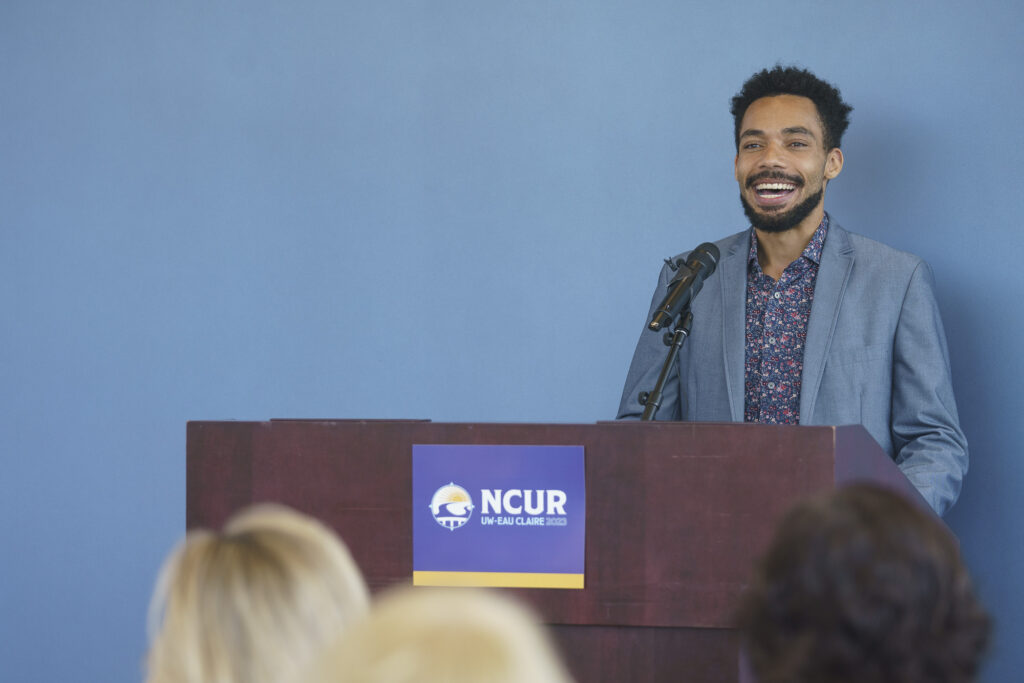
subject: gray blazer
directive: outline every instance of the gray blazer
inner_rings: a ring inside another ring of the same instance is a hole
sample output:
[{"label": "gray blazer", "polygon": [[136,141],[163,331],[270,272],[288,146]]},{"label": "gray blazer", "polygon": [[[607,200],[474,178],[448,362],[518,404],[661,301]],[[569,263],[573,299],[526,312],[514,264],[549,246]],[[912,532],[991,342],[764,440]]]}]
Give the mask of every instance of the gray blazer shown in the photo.
[{"label": "gray blazer", "polygon": [[[807,425],[862,424],[939,514],[949,509],[958,497],[968,465],[967,443],[959,423],[952,387],[946,339],[934,294],[931,270],[920,258],[847,231],[831,220],[821,259],[807,332],[800,402],[800,423]],[[692,304],[693,327],[666,386],[657,419],[719,422],[744,420],[745,296],[750,233],[748,229],[717,242],[722,260]],[[642,414],[638,393],[652,390],[667,352],[660,333],[642,331],[627,377],[617,417],[634,419]],[[663,267],[647,321],[665,296],[672,272]]]}]

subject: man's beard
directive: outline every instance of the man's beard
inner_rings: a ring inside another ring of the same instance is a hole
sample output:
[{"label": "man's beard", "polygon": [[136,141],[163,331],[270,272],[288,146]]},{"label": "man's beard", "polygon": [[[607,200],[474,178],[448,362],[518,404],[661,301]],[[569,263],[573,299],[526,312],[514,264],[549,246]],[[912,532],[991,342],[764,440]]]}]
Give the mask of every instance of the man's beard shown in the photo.
[{"label": "man's beard", "polygon": [[[760,213],[746,200],[741,190],[740,198],[745,214],[755,229],[770,233],[778,233],[792,229],[809,216],[822,200],[824,192],[824,185],[818,191],[788,211],[781,213]],[[754,178],[751,181],[762,180],[766,177]],[[748,185],[753,183],[748,181]]]}]

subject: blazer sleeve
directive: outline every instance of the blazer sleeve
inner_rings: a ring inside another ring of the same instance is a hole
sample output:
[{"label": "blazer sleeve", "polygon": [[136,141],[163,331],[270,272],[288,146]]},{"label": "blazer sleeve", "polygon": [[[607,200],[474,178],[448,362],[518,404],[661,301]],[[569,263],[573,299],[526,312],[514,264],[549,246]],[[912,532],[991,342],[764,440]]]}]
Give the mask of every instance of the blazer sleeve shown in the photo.
[{"label": "blazer sleeve", "polygon": [[901,309],[894,340],[891,428],[896,464],[937,513],[943,514],[955,503],[961,490],[962,480],[968,469],[968,454],[966,438],[960,427],[953,391],[946,338],[934,292],[933,276],[927,264],[920,260],[910,279]]},{"label": "blazer sleeve", "polygon": [[[673,274],[667,265],[662,268],[642,330],[630,365],[616,418],[621,419],[640,419],[645,407],[639,403],[638,397],[641,391],[651,391],[656,382],[669,349],[663,342],[663,333],[650,331],[646,326],[668,291],[668,285]],[[682,415],[678,364],[666,380],[661,405],[655,416],[655,420],[680,420]]]}]

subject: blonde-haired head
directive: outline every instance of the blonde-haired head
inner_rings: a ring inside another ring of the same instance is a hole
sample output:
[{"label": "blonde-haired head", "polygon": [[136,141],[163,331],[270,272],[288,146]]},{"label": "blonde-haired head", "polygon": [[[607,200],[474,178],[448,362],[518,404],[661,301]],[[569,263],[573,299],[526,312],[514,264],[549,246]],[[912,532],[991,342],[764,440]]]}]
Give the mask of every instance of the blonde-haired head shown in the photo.
[{"label": "blonde-haired head", "polygon": [[244,510],[227,522],[222,533],[200,530],[189,532],[163,565],[150,608],[151,645],[147,661],[148,683],[276,683],[291,680],[315,658],[323,646],[334,641],[341,632],[368,612],[368,592],[361,575],[346,547],[332,531],[318,521],[283,506],[264,504]]},{"label": "blonde-haired head", "polygon": [[367,620],[346,633],[332,650],[328,651],[309,681],[316,683],[567,683],[571,680],[541,624],[529,610],[517,602],[496,593],[474,589],[405,588],[392,590],[377,602]]}]

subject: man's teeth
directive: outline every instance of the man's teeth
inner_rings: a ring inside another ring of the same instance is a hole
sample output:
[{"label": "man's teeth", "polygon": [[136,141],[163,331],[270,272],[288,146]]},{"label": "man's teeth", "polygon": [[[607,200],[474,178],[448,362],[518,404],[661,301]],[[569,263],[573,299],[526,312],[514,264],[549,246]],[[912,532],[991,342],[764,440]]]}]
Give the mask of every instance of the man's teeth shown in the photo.
[{"label": "man's teeth", "polygon": [[759,196],[764,199],[776,199],[782,197],[787,193],[795,190],[795,184],[789,183],[777,183],[759,183],[755,185],[755,189]]}]

